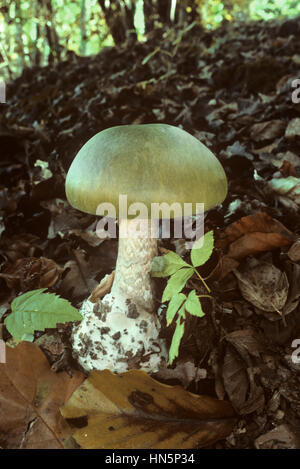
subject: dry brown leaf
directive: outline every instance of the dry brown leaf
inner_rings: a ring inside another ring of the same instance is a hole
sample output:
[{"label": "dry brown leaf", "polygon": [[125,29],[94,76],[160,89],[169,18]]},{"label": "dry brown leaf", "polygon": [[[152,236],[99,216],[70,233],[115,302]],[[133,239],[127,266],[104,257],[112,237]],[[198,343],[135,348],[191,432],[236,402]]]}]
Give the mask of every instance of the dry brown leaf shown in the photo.
[{"label": "dry brown leaf", "polygon": [[228,226],[224,232],[215,243],[215,246],[226,251],[228,256],[234,259],[241,259],[251,254],[256,254],[260,252],[267,251],[291,244],[295,239],[295,235],[287,229],[280,222],[263,212],[261,212],[244,217]]},{"label": "dry brown leaf", "polygon": [[16,235],[9,237],[2,236],[0,242],[0,246],[1,250],[4,250],[5,254],[9,261],[14,262],[18,259],[28,257],[37,257],[40,252],[38,245],[39,238],[31,234],[23,233],[20,235]]},{"label": "dry brown leaf", "polygon": [[294,262],[299,262],[300,260],[300,239],[299,239],[291,246],[287,254],[288,254],[289,258]]},{"label": "dry brown leaf", "polygon": [[[116,375],[107,370],[101,371],[93,371],[89,377],[74,393],[65,406],[61,408],[62,415],[74,425],[77,419],[80,427],[74,431],[73,436],[78,444],[83,448],[114,449],[177,449],[205,447],[220,439],[225,438],[230,432],[234,424],[233,411],[229,403],[224,401],[219,401],[210,397],[192,394],[186,391],[180,386],[171,387],[160,383],[151,378],[144,371],[134,370]],[[85,419],[87,425],[81,425]]]},{"label": "dry brown leaf", "polygon": [[265,153],[270,153],[277,148],[279,143],[278,142],[274,142],[270,144],[255,150],[252,150],[252,153],[256,154]]},{"label": "dry brown leaf", "polygon": [[96,303],[99,299],[103,298],[106,294],[110,292],[113,284],[115,275],[115,271],[114,271],[109,275],[107,274],[101,281],[99,285],[95,288],[94,289],[89,299],[92,303]]},{"label": "dry brown leaf", "polygon": [[239,287],[243,297],[257,308],[264,311],[271,312],[276,312],[281,314],[284,306],[287,300],[289,288],[289,283],[285,272],[282,272],[273,265],[266,262],[261,262],[253,267],[248,267],[244,273],[234,270],[234,272],[238,280]]},{"label": "dry brown leaf", "polygon": [[251,138],[255,141],[262,141],[277,138],[283,134],[286,126],[285,122],[278,119],[273,120],[255,124],[251,127],[250,132]]},{"label": "dry brown leaf", "polygon": [[237,351],[243,358],[247,363],[249,355],[259,358],[260,357],[260,353],[264,351],[264,347],[259,341],[256,335],[254,330],[250,329],[243,330],[237,330],[225,335],[225,339],[233,345]]},{"label": "dry brown leaf", "polygon": [[300,135],[300,118],[293,118],[288,124],[288,125],[285,132],[285,137],[288,139],[292,139]]},{"label": "dry brown leaf", "polygon": [[33,257],[26,257],[28,258],[19,259],[12,265],[7,267],[0,275],[5,281],[9,288],[19,291],[23,291],[41,288],[47,288],[52,287],[56,284],[60,277],[63,269],[58,266],[55,261],[44,257],[37,258]]},{"label": "dry brown leaf", "polygon": [[261,411],[264,406],[265,401],[262,387],[256,385],[253,373],[253,369],[246,364],[235,350],[228,346],[225,354],[222,372],[223,380],[225,389],[232,404],[239,413],[243,415],[249,414],[255,411]]},{"label": "dry brown leaf", "polygon": [[91,291],[97,286],[98,282],[94,278],[95,273],[94,269],[91,269],[88,261],[86,260],[84,250],[77,249],[72,251],[73,253],[74,260],[72,259],[67,262],[64,267],[64,275],[60,287],[60,293],[63,297],[65,296],[69,296],[72,291],[74,296],[76,298],[88,296]]},{"label": "dry brown leaf", "polygon": [[197,383],[202,379],[207,378],[207,370],[202,368],[196,367],[194,361],[191,359],[182,359],[184,360],[177,359],[175,368],[167,368],[169,367],[162,368],[155,374],[155,378],[163,380],[163,381],[175,379],[177,380],[186,388],[193,382]]},{"label": "dry brown leaf", "polygon": [[281,178],[274,178],[268,182],[268,186],[275,192],[277,196],[279,201],[285,206],[297,212],[298,213],[300,205],[300,178],[292,176]]},{"label": "dry brown leaf", "polygon": [[300,433],[298,428],[294,428],[287,424],[283,424],[276,427],[265,434],[259,436],[255,441],[255,445],[256,449],[299,449],[300,445]]},{"label": "dry brown leaf", "polygon": [[75,236],[80,238],[86,242],[92,247],[97,247],[101,244],[103,243],[104,239],[102,239],[97,235],[96,231],[90,230],[85,231],[80,229],[74,229],[69,231],[69,235],[75,235]]},{"label": "dry brown leaf", "polygon": [[70,429],[58,410],[70,397],[75,389],[83,382],[84,375],[78,371],[74,372],[72,379],[66,372],[55,373],[50,370],[50,366],[45,356],[37,346],[28,342],[22,342],[16,348],[6,347],[6,363],[0,363],[0,437],[2,446],[11,449],[17,448],[36,449],[56,449],[63,448],[66,441],[70,436]]}]

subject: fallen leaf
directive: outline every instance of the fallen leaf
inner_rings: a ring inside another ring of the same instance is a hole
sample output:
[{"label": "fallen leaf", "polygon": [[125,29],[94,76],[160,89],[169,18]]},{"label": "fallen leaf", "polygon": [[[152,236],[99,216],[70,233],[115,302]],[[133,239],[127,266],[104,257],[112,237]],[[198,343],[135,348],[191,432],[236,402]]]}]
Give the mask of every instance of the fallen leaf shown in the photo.
[{"label": "fallen leaf", "polygon": [[294,153],[290,151],[287,151],[283,153],[278,153],[274,156],[271,157],[270,160],[275,167],[280,168],[284,162],[284,161],[288,161],[289,162],[295,167],[300,166],[300,157]]},{"label": "fallen leaf", "polygon": [[286,125],[283,121],[278,119],[255,124],[250,128],[250,134],[251,138],[255,141],[261,141],[273,139],[281,136],[284,132]]},{"label": "fallen leaf", "polygon": [[295,176],[290,176],[285,178],[274,178],[268,182],[269,187],[276,193],[280,195],[278,198],[281,203],[288,208],[290,208],[298,212],[300,205],[300,178],[294,177]]},{"label": "fallen leaf", "polygon": [[56,284],[60,277],[63,269],[58,266],[55,261],[42,257],[38,258],[32,257],[26,257],[28,258],[19,259],[9,266],[4,269],[2,273],[0,273],[0,277],[4,279],[9,288],[19,291],[24,291],[46,287],[47,288],[52,287]]},{"label": "fallen leaf", "polygon": [[289,287],[289,283],[285,272],[282,272],[272,264],[261,262],[256,266],[249,268],[243,273],[237,270],[233,270],[238,280],[238,284],[243,297],[257,308],[264,311],[275,312],[282,314],[282,310],[287,300]]},{"label": "fallen leaf", "polygon": [[230,401],[239,414],[246,415],[256,411],[260,411],[263,409],[265,401],[263,390],[261,386],[256,386],[253,373],[253,368],[247,366],[236,351],[229,346],[227,346],[222,371],[224,386]]},{"label": "fallen leaf", "polygon": [[156,381],[140,370],[134,370],[116,375],[107,370],[92,372],[87,380],[76,390],[65,406],[61,408],[62,415],[75,426],[78,420],[78,428],[74,431],[73,436],[76,441],[82,448],[112,449],[156,449],[163,448],[167,449],[196,448],[209,446],[214,442],[227,436],[233,428],[234,421],[232,408],[229,403],[205,396],[196,395],[186,391],[180,386],[167,386]]},{"label": "fallen leaf", "polygon": [[231,258],[238,260],[243,258],[251,254],[256,254],[260,252],[267,251],[281,247],[290,245],[295,239],[295,235],[286,228],[280,222],[263,212],[258,213],[244,217],[228,226],[215,243],[215,247],[221,248]]},{"label": "fallen leaf", "polygon": [[299,239],[291,246],[287,254],[288,254],[289,258],[294,262],[299,262],[300,260],[300,239]]},{"label": "fallen leaf", "polygon": [[290,425],[286,424],[281,425],[277,426],[273,429],[257,438],[254,443],[256,449],[299,449],[300,445],[300,435],[299,430],[294,428]]},{"label": "fallen leaf", "polygon": [[264,347],[260,342],[257,337],[254,330],[250,329],[243,330],[237,330],[225,335],[225,340],[231,343],[247,363],[249,355],[259,358],[260,357],[260,353],[264,351]]},{"label": "fallen leaf", "polygon": [[76,298],[88,296],[91,291],[98,285],[98,282],[94,279],[95,271],[89,268],[89,263],[86,259],[84,251],[79,249],[75,249],[77,250],[73,250],[74,260],[72,259],[67,262],[64,267],[64,273],[62,281],[60,287],[60,292],[61,296],[69,296],[72,291]]},{"label": "fallen leaf", "polygon": [[56,373],[52,372],[45,356],[37,346],[28,342],[22,342],[16,348],[6,347],[6,363],[0,363],[0,411],[1,415],[0,424],[1,445],[6,448],[13,449],[56,449],[63,448],[70,436],[70,428],[61,416],[59,409],[70,397],[75,389],[83,382],[84,375],[76,370],[71,378],[66,372]]},{"label": "fallen leaf", "polygon": [[115,271],[114,271],[110,274],[108,274],[103,278],[98,286],[94,288],[91,295],[89,299],[92,303],[95,303],[100,299],[110,292],[113,284],[115,275]]},{"label": "fallen leaf", "polygon": [[292,139],[295,137],[300,136],[300,118],[293,118],[288,124],[288,125],[285,132],[285,137],[288,139]]},{"label": "fallen leaf", "polygon": [[196,367],[193,361],[189,360],[180,361],[180,359],[176,361],[176,368],[170,368],[168,367],[162,368],[155,374],[155,378],[163,380],[169,380],[176,379],[181,382],[184,388],[186,388],[193,382],[198,383],[201,379],[205,379],[207,376],[207,370],[205,369]]}]

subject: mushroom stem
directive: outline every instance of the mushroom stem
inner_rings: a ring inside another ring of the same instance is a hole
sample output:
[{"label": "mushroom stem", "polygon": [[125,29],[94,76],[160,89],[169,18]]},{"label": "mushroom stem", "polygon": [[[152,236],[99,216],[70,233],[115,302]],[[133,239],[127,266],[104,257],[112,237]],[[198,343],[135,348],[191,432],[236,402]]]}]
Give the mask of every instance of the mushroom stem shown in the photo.
[{"label": "mushroom stem", "polygon": [[166,363],[168,356],[165,341],[159,337],[160,325],[158,318],[154,310],[154,303],[153,286],[150,274],[152,260],[157,252],[157,238],[155,237],[157,224],[153,221],[133,219],[120,221],[119,249],[114,282],[111,292],[105,296],[102,300],[95,304],[88,300],[83,303],[82,311],[84,318],[73,333],[73,348],[74,354],[81,366],[87,370],[98,369],[109,369],[115,372],[122,372],[135,368],[140,368],[150,372],[155,372]]},{"label": "mushroom stem", "polygon": [[156,225],[155,221],[149,220],[140,220],[134,219],[132,220],[124,219],[120,221],[118,255],[116,267],[114,283],[111,291],[112,295],[117,296],[120,294],[125,295],[136,305],[152,313],[154,306],[154,297],[153,282],[150,275],[150,271],[153,257],[157,255],[157,246]]}]

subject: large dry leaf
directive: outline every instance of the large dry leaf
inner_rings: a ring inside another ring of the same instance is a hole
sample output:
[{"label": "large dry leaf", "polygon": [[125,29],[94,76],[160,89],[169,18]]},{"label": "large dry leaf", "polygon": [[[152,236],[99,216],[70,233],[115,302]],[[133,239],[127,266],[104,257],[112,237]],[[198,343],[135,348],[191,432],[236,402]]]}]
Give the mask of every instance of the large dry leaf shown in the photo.
[{"label": "large dry leaf", "polygon": [[226,349],[222,371],[223,380],[225,389],[233,406],[240,414],[245,415],[257,411],[261,411],[264,406],[265,400],[263,390],[261,386],[256,385],[254,377],[253,367],[248,366],[241,358],[238,353],[229,346]]},{"label": "large dry leaf", "polygon": [[83,448],[113,449],[157,449],[161,448],[172,449],[205,447],[220,439],[225,438],[231,431],[234,423],[233,410],[229,403],[204,396],[195,395],[186,391],[180,386],[171,387],[155,381],[144,372],[139,370],[134,370],[116,375],[107,370],[92,372],[90,376],[74,393],[68,402],[61,410],[63,416],[75,425],[77,420],[79,428],[75,430],[73,436],[78,444]]},{"label": "large dry leaf", "polygon": [[262,212],[242,218],[228,226],[220,238],[216,241],[215,246],[227,251],[227,255],[231,258],[236,259],[241,259],[249,255],[278,248],[284,246],[290,245],[295,239],[295,235],[286,228],[278,221],[274,219],[267,214]]},{"label": "large dry leaf", "polygon": [[291,260],[295,262],[299,262],[300,260],[300,239],[298,239],[290,248],[288,252],[288,255]]},{"label": "large dry leaf", "polygon": [[255,124],[251,127],[250,132],[251,138],[255,141],[262,141],[272,139],[281,136],[284,132],[286,126],[285,122],[278,119],[273,120]]},{"label": "large dry leaf", "polygon": [[83,374],[76,371],[71,378],[66,372],[56,373],[52,372],[45,356],[37,346],[28,342],[23,342],[15,348],[6,347],[6,363],[0,363],[0,436],[1,446],[10,449],[18,448],[45,449],[56,449],[63,448],[70,435],[70,429],[58,410],[69,398],[75,389],[80,385],[84,378]]},{"label": "large dry leaf", "polygon": [[268,185],[277,195],[280,202],[286,207],[297,212],[298,213],[300,205],[300,178],[291,175],[283,178],[274,178],[269,181]]},{"label": "large dry leaf", "polygon": [[285,137],[288,139],[292,139],[300,135],[300,118],[294,118],[289,121],[289,122],[285,132]]},{"label": "large dry leaf", "polygon": [[256,334],[255,330],[249,329],[242,330],[237,330],[230,333],[226,334],[225,339],[232,344],[237,351],[244,360],[244,361],[249,362],[249,357],[252,356],[258,358],[260,357],[260,353],[264,351],[264,347],[260,342]]},{"label": "large dry leaf", "polygon": [[283,308],[287,300],[289,288],[289,283],[285,272],[282,272],[273,265],[266,262],[261,262],[252,268],[248,268],[243,274],[236,269],[234,272],[238,280],[239,287],[243,297],[257,308],[264,311],[282,313]]},{"label": "large dry leaf", "polygon": [[0,277],[4,279],[8,287],[19,291],[23,291],[47,287],[53,287],[57,282],[61,276],[62,270],[54,260],[43,257],[38,258],[32,257],[28,257],[19,259],[9,266],[4,269],[2,273],[0,273]]}]

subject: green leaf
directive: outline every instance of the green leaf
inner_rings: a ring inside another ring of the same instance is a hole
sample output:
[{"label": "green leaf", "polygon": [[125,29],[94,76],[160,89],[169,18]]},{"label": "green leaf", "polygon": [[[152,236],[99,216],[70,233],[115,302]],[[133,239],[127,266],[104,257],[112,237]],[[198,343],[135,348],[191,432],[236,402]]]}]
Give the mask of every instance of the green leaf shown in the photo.
[{"label": "green leaf", "polygon": [[189,278],[193,275],[194,271],[195,270],[191,267],[187,268],[183,268],[179,270],[172,275],[168,281],[167,285],[163,293],[162,300],[162,302],[169,301],[172,297],[174,295],[182,290],[186,283]]},{"label": "green leaf", "polygon": [[204,313],[202,309],[201,304],[198,297],[197,298],[196,291],[192,290],[189,294],[184,306],[187,312],[194,316],[200,317],[204,316]]},{"label": "green leaf", "polygon": [[213,231],[209,231],[202,237],[195,242],[192,249],[191,254],[191,260],[194,267],[197,267],[203,265],[210,257],[212,253],[214,244]]},{"label": "green leaf", "polygon": [[167,326],[169,326],[173,320],[177,312],[182,309],[184,303],[186,299],[186,296],[182,293],[178,293],[173,296],[172,297],[169,303],[168,308],[166,314]]},{"label": "green leaf", "polygon": [[154,257],[152,264],[151,273],[153,277],[165,277],[169,276],[173,274],[183,267],[190,267],[188,263],[187,263],[178,255],[175,252],[171,251],[163,256]]},{"label": "green leaf", "polygon": [[179,317],[176,322],[176,328],[174,333],[169,351],[169,364],[171,365],[176,357],[178,357],[179,352],[179,348],[184,332],[185,324],[184,320],[182,323],[182,319],[183,318]]},{"label": "green leaf", "polygon": [[21,340],[28,335],[32,335],[36,330],[43,331],[47,328],[55,328],[58,323],[63,323],[82,319],[80,312],[70,304],[70,302],[52,293],[43,293],[47,288],[35,290],[26,293],[14,299],[11,305],[12,312],[4,321],[7,328],[11,335],[17,340]]}]

